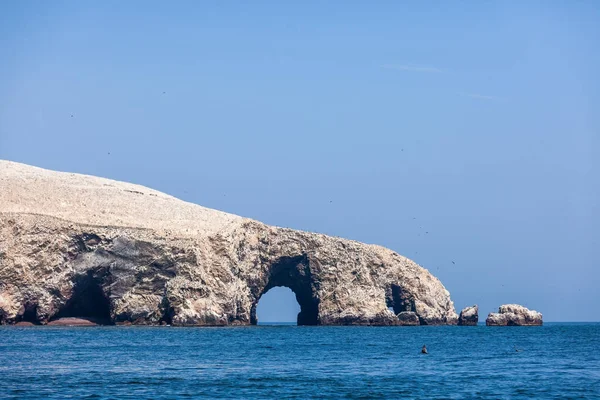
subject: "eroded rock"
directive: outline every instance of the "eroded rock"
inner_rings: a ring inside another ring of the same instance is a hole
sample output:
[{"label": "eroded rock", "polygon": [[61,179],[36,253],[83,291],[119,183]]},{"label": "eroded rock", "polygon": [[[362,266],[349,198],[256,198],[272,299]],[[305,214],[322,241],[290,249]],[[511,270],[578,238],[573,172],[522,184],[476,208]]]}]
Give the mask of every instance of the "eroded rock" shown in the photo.
[{"label": "eroded rock", "polygon": [[536,311],[528,309],[520,305],[514,304],[507,304],[499,307],[499,313],[490,313],[486,320],[486,326],[537,326],[543,324],[542,318],[542,314]]},{"label": "eroded rock", "polygon": [[399,325],[398,313],[413,312],[421,324],[456,324],[457,318],[449,293],[437,278],[416,263],[388,249],[325,235],[269,226],[253,220],[198,206],[141,186],[83,175],[56,172],[0,160],[0,323],[9,324],[25,321],[42,324],[65,318],[81,318],[113,324],[186,325],[244,325],[256,323],[256,306],[261,296],[273,286],[287,286],[294,292],[301,308],[297,323],[306,325],[323,324]]},{"label": "eroded rock", "polygon": [[418,316],[415,312],[409,311],[405,311],[400,313],[397,315],[399,321],[400,321],[399,325],[406,326],[413,326],[420,325],[419,317]]},{"label": "eroded rock", "polygon": [[467,307],[462,310],[459,316],[458,325],[465,326],[476,326],[478,323],[478,305]]}]

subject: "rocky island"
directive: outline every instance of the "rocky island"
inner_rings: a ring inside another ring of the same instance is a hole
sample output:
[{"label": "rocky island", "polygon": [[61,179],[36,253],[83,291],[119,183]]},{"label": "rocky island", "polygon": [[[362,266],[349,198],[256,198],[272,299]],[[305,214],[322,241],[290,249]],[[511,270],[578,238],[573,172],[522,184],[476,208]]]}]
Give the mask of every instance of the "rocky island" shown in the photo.
[{"label": "rocky island", "polygon": [[476,326],[478,323],[478,305],[467,307],[462,310],[459,316],[458,325],[465,326]]},{"label": "rocky island", "polygon": [[536,311],[527,309],[528,308],[515,304],[506,304],[499,307],[499,313],[490,313],[486,320],[486,326],[538,326],[543,324],[542,314]]},{"label": "rocky island", "polygon": [[0,159],[0,324],[64,324],[67,320],[77,325],[86,323],[200,326],[209,325],[248,325],[257,323],[256,306],[261,296],[274,286],[287,286],[294,292],[301,309],[297,320],[299,325],[405,325],[456,324],[458,319],[449,293],[438,279],[421,266],[389,249],[330,236],[265,225],[261,222],[192,204],[142,186],[84,175],[51,171]]}]

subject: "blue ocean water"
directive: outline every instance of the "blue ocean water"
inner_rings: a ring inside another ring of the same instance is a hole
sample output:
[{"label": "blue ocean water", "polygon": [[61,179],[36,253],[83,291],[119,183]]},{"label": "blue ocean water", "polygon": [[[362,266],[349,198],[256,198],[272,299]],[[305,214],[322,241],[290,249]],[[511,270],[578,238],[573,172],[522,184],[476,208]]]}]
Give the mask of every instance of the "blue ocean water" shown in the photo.
[{"label": "blue ocean water", "polygon": [[[459,327],[455,326],[383,327],[322,327],[266,326],[220,328],[120,327],[66,328],[62,327],[0,327],[0,397],[19,399],[49,398],[140,399],[205,398],[422,398],[600,398],[600,323],[587,324],[547,324],[542,327]],[[429,355],[419,354],[423,344],[427,344]]]}]

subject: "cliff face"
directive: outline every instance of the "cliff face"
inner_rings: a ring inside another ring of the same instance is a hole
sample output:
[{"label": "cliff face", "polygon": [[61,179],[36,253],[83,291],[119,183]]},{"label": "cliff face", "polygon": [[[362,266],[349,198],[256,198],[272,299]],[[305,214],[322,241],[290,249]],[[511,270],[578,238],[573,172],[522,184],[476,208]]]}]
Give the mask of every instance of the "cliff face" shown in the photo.
[{"label": "cliff face", "polygon": [[354,324],[399,325],[399,312],[410,311],[416,314],[421,324],[456,324],[457,316],[449,294],[439,280],[414,262],[383,247],[322,235],[269,226],[259,222],[195,205],[144,187],[95,177],[50,171],[7,161],[0,161],[0,323],[7,324],[23,321],[45,324],[58,318],[83,317],[105,323],[197,325],[231,325],[256,323],[256,306],[262,294],[275,286],[287,286],[294,292],[301,308],[298,324]]}]

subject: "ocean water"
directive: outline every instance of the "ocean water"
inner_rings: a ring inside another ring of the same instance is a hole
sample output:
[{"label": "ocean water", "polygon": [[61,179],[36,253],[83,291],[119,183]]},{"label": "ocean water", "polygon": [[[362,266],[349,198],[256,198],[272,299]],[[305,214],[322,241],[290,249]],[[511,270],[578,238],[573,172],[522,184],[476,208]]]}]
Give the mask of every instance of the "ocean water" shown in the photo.
[{"label": "ocean water", "polygon": [[[542,327],[426,327],[322,327],[266,326],[220,328],[122,327],[67,328],[63,327],[0,327],[0,398],[26,399],[49,398],[55,399],[82,398],[96,399],[255,398],[464,398],[600,398],[600,324],[547,324]],[[419,354],[423,344],[427,344],[429,355]]]}]

